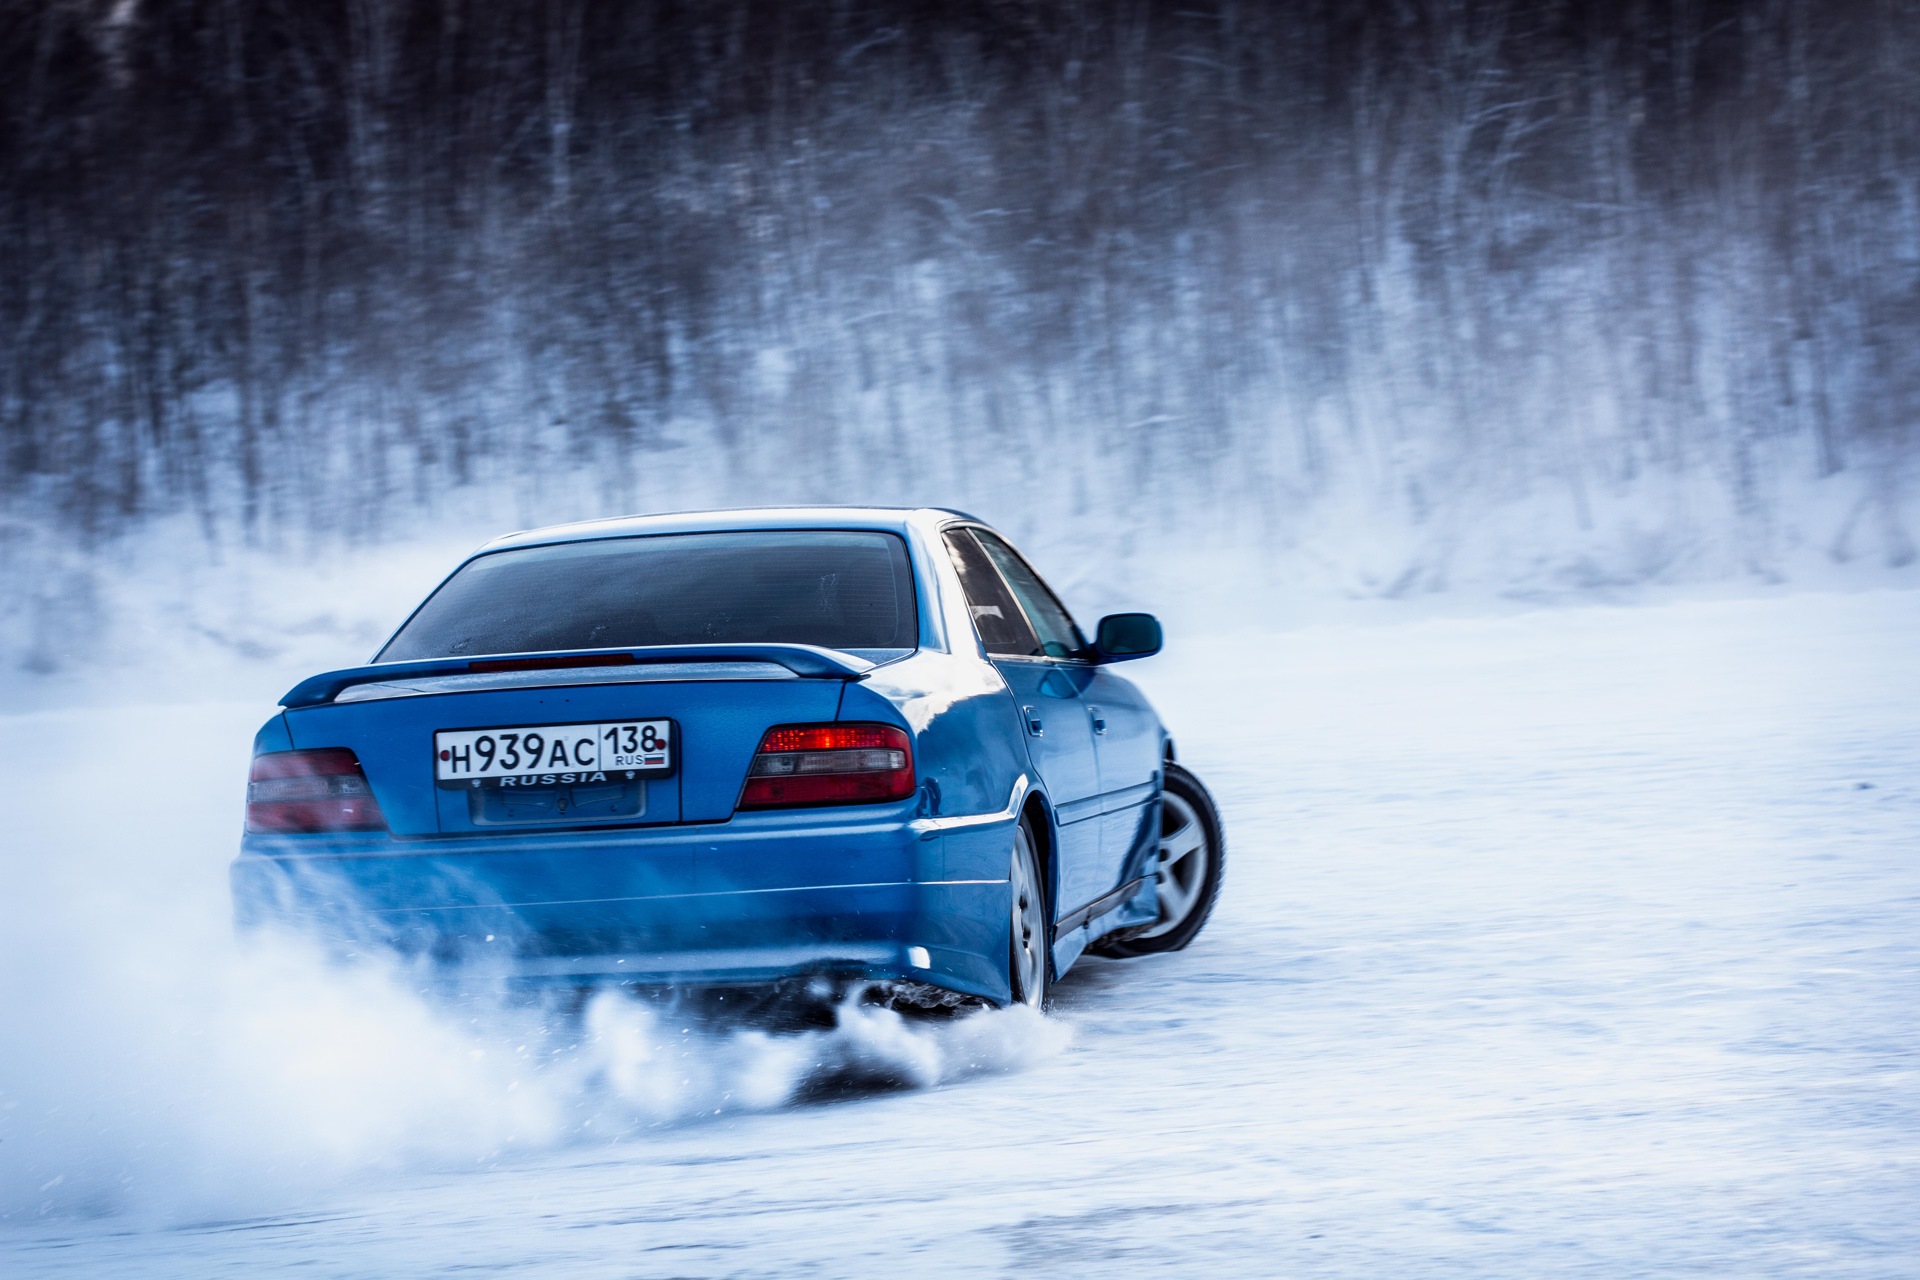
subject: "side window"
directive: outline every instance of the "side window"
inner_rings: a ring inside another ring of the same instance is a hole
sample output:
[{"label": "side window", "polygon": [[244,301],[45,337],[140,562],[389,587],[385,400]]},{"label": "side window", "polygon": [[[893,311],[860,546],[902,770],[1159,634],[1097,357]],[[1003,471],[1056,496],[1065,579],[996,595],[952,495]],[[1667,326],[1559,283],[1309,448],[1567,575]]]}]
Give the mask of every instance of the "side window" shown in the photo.
[{"label": "side window", "polygon": [[1065,608],[1023,559],[1003,539],[984,531],[975,531],[975,535],[1012,590],[1038,634],[1042,651],[1048,657],[1067,658],[1086,647],[1084,639]]},{"label": "side window", "polygon": [[980,546],[965,529],[956,529],[945,532],[945,540],[960,578],[975,626],[987,653],[998,656],[1035,656],[1041,653],[1040,643],[1026,617]]}]

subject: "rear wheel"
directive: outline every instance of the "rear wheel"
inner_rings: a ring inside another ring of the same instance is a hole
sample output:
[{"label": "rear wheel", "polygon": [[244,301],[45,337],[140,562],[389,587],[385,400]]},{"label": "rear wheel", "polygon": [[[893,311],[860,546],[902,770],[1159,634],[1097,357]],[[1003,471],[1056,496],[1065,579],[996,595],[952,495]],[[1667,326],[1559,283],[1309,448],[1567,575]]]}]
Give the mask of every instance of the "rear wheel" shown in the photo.
[{"label": "rear wheel", "polygon": [[1161,834],[1155,867],[1159,919],[1143,930],[1097,945],[1097,954],[1119,957],[1139,956],[1183,949],[1199,934],[1213,910],[1223,874],[1225,851],[1220,821],[1210,794],[1195,776],[1176,763],[1166,763],[1161,804]]},{"label": "rear wheel", "polygon": [[1044,1008],[1049,985],[1050,969],[1045,885],[1028,822],[1024,817],[1017,826],[1010,864],[1010,949],[1009,968],[1012,1002],[1038,1010]]}]

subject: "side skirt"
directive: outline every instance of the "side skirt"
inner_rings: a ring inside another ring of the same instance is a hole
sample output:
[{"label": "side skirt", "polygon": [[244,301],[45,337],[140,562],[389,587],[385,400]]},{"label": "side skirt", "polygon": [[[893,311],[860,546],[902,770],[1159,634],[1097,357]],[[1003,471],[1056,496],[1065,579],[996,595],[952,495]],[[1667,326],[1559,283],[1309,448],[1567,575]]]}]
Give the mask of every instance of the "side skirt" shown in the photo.
[{"label": "side skirt", "polygon": [[1148,882],[1146,877],[1140,877],[1126,883],[1069,913],[1056,922],[1054,929],[1054,938],[1056,942],[1065,935],[1087,923],[1110,912],[1140,892]]}]

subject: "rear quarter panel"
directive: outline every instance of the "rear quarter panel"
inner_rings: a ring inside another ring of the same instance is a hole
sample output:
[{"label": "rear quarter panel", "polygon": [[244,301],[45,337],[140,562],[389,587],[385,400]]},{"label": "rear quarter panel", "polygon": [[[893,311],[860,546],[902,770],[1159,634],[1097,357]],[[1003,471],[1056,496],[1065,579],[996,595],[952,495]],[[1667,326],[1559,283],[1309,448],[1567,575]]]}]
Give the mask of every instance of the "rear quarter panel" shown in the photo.
[{"label": "rear quarter panel", "polygon": [[[1028,773],[1028,759],[1011,697],[999,675],[987,662],[960,655],[923,650],[912,657],[877,669],[860,682],[848,686],[840,718],[903,721],[913,736],[923,815],[944,820],[944,876],[948,879],[1004,879],[1007,875],[1009,808]],[[968,825],[953,820],[1008,815],[1005,823]]]}]

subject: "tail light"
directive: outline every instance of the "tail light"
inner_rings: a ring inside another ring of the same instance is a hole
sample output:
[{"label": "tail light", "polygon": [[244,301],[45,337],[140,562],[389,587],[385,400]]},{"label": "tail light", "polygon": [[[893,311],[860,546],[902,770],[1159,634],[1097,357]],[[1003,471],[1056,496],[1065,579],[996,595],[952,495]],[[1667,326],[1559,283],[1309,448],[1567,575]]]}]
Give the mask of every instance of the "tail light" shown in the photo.
[{"label": "tail light", "polygon": [[253,757],[248,790],[246,830],[257,833],[285,833],[386,830],[385,820],[355,754],[346,748],[267,753]]},{"label": "tail light", "polygon": [[739,808],[758,809],[895,801],[912,795],[915,788],[910,738],[902,729],[882,724],[844,723],[777,727],[766,733],[753,760]]}]

